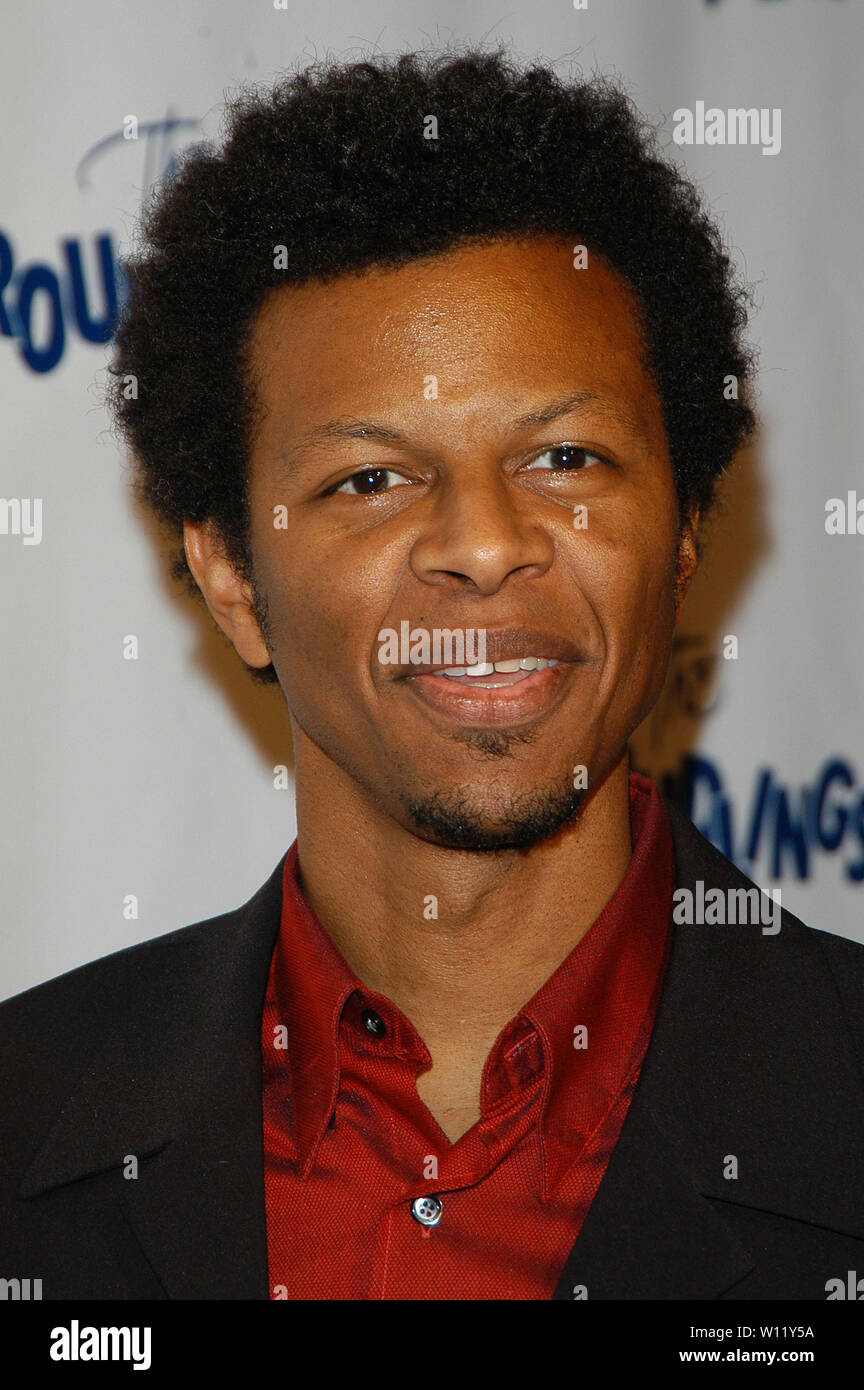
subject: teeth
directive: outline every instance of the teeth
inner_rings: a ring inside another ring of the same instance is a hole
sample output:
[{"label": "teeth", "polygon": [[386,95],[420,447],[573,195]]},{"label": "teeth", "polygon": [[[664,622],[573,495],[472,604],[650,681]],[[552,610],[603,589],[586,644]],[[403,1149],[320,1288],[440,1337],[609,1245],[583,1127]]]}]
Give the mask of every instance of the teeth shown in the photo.
[{"label": "teeth", "polygon": [[534,657],[527,657],[519,659],[510,659],[489,663],[481,663],[471,667],[457,667],[444,669],[440,674],[451,677],[461,677],[468,675],[475,677],[489,676],[494,672],[503,673],[514,673],[521,670],[525,671],[542,670],[547,667],[559,664],[557,660]]},{"label": "teeth", "polygon": [[440,674],[453,677],[462,677],[469,674],[473,676],[484,676],[492,674],[494,668],[491,663],[483,663],[468,667],[445,668]]}]

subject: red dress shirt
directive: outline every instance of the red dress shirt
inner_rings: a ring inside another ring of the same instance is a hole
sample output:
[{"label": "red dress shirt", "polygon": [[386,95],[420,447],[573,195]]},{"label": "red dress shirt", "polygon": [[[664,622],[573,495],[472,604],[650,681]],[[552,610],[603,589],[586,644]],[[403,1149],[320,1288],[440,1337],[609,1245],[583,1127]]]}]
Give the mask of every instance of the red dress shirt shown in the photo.
[{"label": "red dress shirt", "polygon": [[273,955],[262,1022],[265,1198],[271,1298],[327,1300],[550,1299],[620,1133],[648,1042],[665,969],[674,874],[674,851],[665,808],[655,784],[638,774],[630,773],[630,810],[633,853],[621,883],[591,927],[551,976],[500,1033],[482,1071],[481,1118],[454,1143],[449,1140],[418,1095],[415,1080],[433,1061],[415,1027],[390,999],[363,986],[316,919],[298,886],[296,842],[285,858],[281,930]]}]

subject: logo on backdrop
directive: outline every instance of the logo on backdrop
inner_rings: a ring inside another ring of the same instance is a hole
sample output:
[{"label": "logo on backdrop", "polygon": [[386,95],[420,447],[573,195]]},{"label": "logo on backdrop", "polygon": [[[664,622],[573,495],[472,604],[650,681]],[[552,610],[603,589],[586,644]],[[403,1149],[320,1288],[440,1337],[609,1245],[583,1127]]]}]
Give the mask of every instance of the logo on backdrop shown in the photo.
[{"label": "logo on backdrop", "polygon": [[631,742],[632,765],[650,776],[722,853],[750,876],[808,880],[813,874],[816,855],[833,856],[845,879],[852,884],[864,883],[864,790],[853,760],[838,751],[825,758],[809,780],[800,781],[800,767],[791,775],[782,768],[765,764],[755,767],[749,795],[735,796],[727,785],[722,763],[697,750],[701,726],[724,704],[723,668],[730,655],[730,635],[717,642],[704,633],[676,633],[665,686],[654,709]]},{"label": "logo on backdrop", "polygon": [[702,754],[685,757],[681,772],[663,786],[705,836],[752,878],[756,866],[772,878],[811,878],[814,856],[821,854],[836,855],[844,877],[853,884],[864,882],[864,790],[851,760],[838,755],[825,760],[809,781],[795,785],[775,767],[764,765],[755,770],[750,795],[736,802],[725,784],[722,769],[717,762]]},{"label": "logo on backdrop", "polygon": [[[125,294],[125,278],[118,263],[115,240],[109,229],[58,238],[58,255],[53,264],[23,256],[7,230],[0,227],[0,334],[15,340],[21,362],[34,373],[46,374],[58,366],[73,333],[86,343],[103,344],[110,341]],[[151,186],[174,168],[178,149],[201,126],[199,119],[179,117],[169,112],[164,119],[145,123],[126,117],[123,127],[100,140],[80,159],[75,175],[77,187],[84,192],[93,187],[95,177],[115,158],[127,158],[130,149],[143,164],[141,182],[143,200]]]}]

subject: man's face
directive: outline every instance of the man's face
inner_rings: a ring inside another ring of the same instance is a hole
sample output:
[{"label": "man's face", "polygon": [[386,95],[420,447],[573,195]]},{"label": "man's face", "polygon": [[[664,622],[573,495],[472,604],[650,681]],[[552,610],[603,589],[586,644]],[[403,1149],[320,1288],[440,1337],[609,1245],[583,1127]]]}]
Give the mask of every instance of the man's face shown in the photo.
[{"label": "man's face", "polygon": [[[574,767],[585,766],[589,792],[620,759],[628,737],[660,695],[676,613],[676,570],[691,568],[689,541],[679,565],[676,499],[658,393],[643,363],[635,302],[625,282],[594,254],[587,268],[574,269],[572,242],[535,237],[466,247],[405,265],[272,292],[256,320],[250,354],[263,413],[250,461],[251,544],[257,594],[272,657],[300,743],[308,739],[381,810],[423,839],[483,849],[532,843],[572,818],[586,792],[574,789]],[[405,621],[411,630],[484,630],[488,660],[548,658],[557,666],[454,678],[379,660],[382,629],[399,631]]]}]

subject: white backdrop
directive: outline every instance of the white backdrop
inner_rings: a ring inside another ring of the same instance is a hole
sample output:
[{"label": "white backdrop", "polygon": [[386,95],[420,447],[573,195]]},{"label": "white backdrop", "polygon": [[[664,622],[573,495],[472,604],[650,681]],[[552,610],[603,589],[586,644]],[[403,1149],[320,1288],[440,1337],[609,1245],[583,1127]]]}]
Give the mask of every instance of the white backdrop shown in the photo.
[{"label": "white backdrop", "polygon": [[[812,925],[864,940],[864,750],[862,746],[864,535],[827,535],[826,502],[864,488],[864,349],[860,337],[864,5],[858,0],[590,0],[583,10],[569,0],[445,3],[441,0],[290,0],[278,11],[271,1],[79,0],[73,7],[33,0],[4,14],[0,71],[3,111],[0,163],[0,382],[2,386],[2,498],[26,504],[0,507],[3,678],[2,941],[0,995],[9,995],[97,956],[238,905],[265,879],[295,835],[293,795],[274,787],[273,766],[291,761],[288,725],[278,689],[255,687],[206,615],[168,580],[154,529],[131,500],[128,466],[110,432],[102,400],[112,263],[134,224],[143,193],[184,143],[218,135],[223,97],[245,82],[269,82],[298,59],[356,58],[465,40],[507,44],[516,55],[616,75],[704,191],[759,302],[749,336],[760,347],[762,434],[736,470],[697,585],[688,600],[664,698],[634,740],[634,759],[662,781],[690,757],[690,809],[696,823],[765,888],[781,887],[783,903]],[[781,149],[767,156],[758,145],[674,144],[675,110],[704,106],[782,111]],[[130,113],[140,121],[137,142],[118,138]],[[138,636],[140,659],[123,660],[123,638]],[[738,660],[723,659],[723,637],[738,637]],[[41,499],[41,535],[33,525],[33,499]],[[137,918],[123,913],[129,894],[138,900]]]}]

